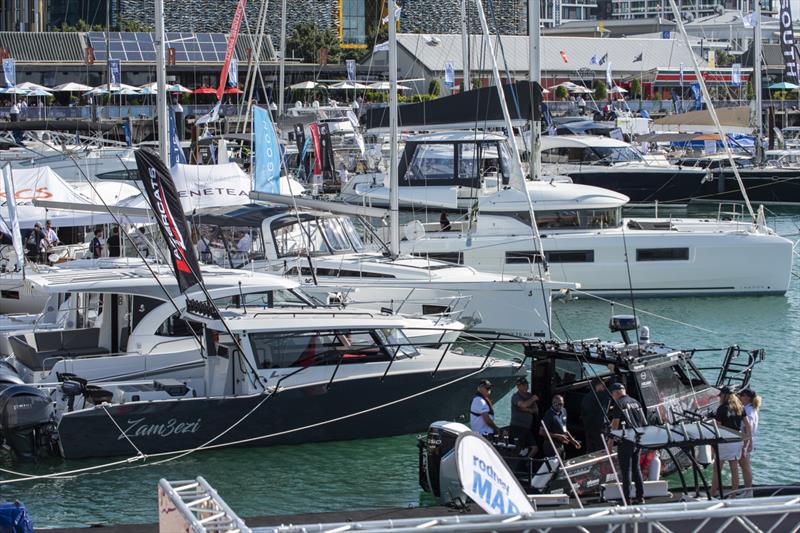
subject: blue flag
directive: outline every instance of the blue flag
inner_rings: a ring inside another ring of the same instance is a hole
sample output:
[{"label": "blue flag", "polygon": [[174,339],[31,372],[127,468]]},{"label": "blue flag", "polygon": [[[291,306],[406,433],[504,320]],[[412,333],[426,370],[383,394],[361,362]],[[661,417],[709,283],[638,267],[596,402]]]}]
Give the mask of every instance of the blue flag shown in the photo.
[{"label": "blue flag", "polygon": [[694,98],[694,110],[702,110],[702,95],[699,83],[692,83],[691,88]]},{"label": "blue flag", "polygon": [[121,81],[121,63],[119,59],[111,59],[108,61],[109,75],[109,83],[112,88],[116,88],[120,87]]},{"label": "blue flag", "polygon": [[169,125],[170,147],[170,167],[174,167],[177,163],[186,164],[185,156],[181,147],[177,132],[175,113],[173,109],[171,109],[168,115]]},{"label": "blue flag", "polygon": [[253,125],[255,154],[254,159],[254,190],[257,191],[276,194],[280,194],[280,176],[281,172],[280,151],[276,134],[268,110],[262,107],[256,106],[253,110]]},{"label": "blue flag", "polygon": [[[125,138],[126,146],[131,147],[132,145],[132,138],[130,125],[130,121],[123,121],[122,126],[123,133]],[[174,114],[173,119],[174,121]]]},{"label": "blue flag", "polygon": [[347,80],[350,81],[355,81],[356,77],[356,61],[352,59],[346,60]]},{"label": "blue flag", "polygon": [[230,64],[228,72],[228,76],[227,85],[230,87],[238,87],[238,62],[236,58],[232,58]]},{"label": "blue flag", "polygon": [[454,71],[454,67],[452,62],[446,62],[445,65],[445,84],[448,88],[452,88],[454,84],[455,76]]},{"label": "blue flag", "polygon": [[599,60],[596,54],[591,56],[590,64],[597,65],[599,64]]},{"label": "blue flag", "polygon": [[16,83],[15,60],[11,58],[3,59],[3,69],[5,81],[5,87],[10,88],[15,87]]}]

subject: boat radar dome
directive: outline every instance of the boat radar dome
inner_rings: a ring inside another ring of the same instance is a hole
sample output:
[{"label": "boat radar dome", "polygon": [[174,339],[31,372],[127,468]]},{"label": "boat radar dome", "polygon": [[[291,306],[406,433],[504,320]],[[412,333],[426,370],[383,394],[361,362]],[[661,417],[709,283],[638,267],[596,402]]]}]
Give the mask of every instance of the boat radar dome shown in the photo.
[{"label": "boat radar dome", "polygon": [[637,330],[639,327],[639,322],[638,318],[632,315],[613,315],[610,320],[609,327],[611,332],[620,332],[626,345],[631,343],[628,332]]}]

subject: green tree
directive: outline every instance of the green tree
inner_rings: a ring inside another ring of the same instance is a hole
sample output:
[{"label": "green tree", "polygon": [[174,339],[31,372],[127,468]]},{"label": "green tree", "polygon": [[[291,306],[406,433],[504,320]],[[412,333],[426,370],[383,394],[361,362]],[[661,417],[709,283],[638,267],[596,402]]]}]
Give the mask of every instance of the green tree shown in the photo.
[{"label": "green tree", "polygon": [[736,59],[734,55],[723,50],[716,51],[715,57],[716,67],[730,67],[735,60]]},{"label": "green tree", "polygon": [[319,50],[323,48],[327,49],[327,59],[328,63],[336,63],[340,62],[342,54],[338,36],[335,30],[329,28],[324,31],[320,31],[317,25],[312,22],[305,21],[297,24],[294,28],[291,35],[287,40],[287,48],[297,56],[302,57],[305,62],[317,62]]},{"label": "green tree", "polygon": [[440,81],[437,79],[432,79],[429,85],[428,90],[428,94],[434,97],[440,96],[442,88]]},{"label": "green tree", "polygon": [[92,25],[80,18],[75,25],[68,25],[64,23],[59,27],[54,27],[52,31],[69,32],[78,32],[101,31],[105,31],[105,26],[100,24]]},{"label": "green tree", "polygon": [[115,31],[130,32],[139,32],[144,33],[153,32],[154,28],[139,21],[124,18],[120,17],[119,22],[115,30]]},{"label": "green tree", "polygon": [[639,79],[633,79],[631,82],[631,92],[633,98],[642,98],[642,87],[641,83]]},{"label": "green tree", "polygon": [[746,98],[749,100],[753,100],[755,97],[754,89],[753,86],[752,81],[748,81],[746,85],[745,94],[746,92]]},{"label": "green tree", "polygon": [[561,85],[556,88],[555,96],[559,99],[566,99],[569,95],[568,90],[562,85]]},{"label": "green tree", "polygon": [[596,83],[594,96],[595,100],[603,100],[607,98],[608,94],[607,87],[604,80],[597,80]]}]

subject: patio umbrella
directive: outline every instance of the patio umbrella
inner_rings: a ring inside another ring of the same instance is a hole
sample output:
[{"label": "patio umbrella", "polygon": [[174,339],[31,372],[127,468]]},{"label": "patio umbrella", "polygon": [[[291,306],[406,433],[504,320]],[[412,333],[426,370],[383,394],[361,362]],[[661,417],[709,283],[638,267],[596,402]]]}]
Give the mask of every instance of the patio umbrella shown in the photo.
[{"label": "patio umbrella", "polygon": [[26,96],[31,97],[49,97],[54,95],[50,92],[44,89],[35,89],[28,92]]},{"label": "patio umbrella", "polygon": [[16,88],[25,90],[29,91],[40,90],[49,91],[50,89],[44,86],[31,82],[23,82],[15,86]]},{"label": "patio umbrella", "polygon": [[[386,91],[390,90],[390,82],[384,81],[376,82],[367,85],[368,90],[369,89],[382,91]],[[397,87],[398,90],[408,90],[412,88],[404,85],[398,84]]]},{"label": "patio umbrella", "polygon": [[142,94],[140,89],[131,88],[125,87],[116,92],[115,94],[126,96],[138,96]]},{"label": "patio umbrella", "polygon": [[318,83],[311,81],[306,81],[298,83],[289,86],[290,89],[295,90],[312,90],[322,85]]},{"label": "patio umbrella", "polygon": [[53,91],[60,92],[80,92],[84,93],[93,89],[93,87],[73,82],[69,82],[57,86],[52,89]]},{"label": "patio umbrella", "polygon": [[771,84],[768,88],[771,90],[797,90],[800,86],[794,84],[789,82],[780,82]]},{"label": "patio umbrella", "polygon": [[27,95],[29,91],[15,87],[0,90],[1,94],[16,95]]},{"label": "patio umbrella", "polygon": [[243,94],[243,91],[237,87],[229,87],[224,89],[224,94]]},{"label": "patio umbrella", "polygon": [[568,92],[578,94],[591,94],[595,92],[593,90],[586,87],[580,86],[576,86],[573,88],[567,88]]},{"label": "patio umbrella", "polygon": [[169,85],[168,90],[169,92],[178,93],[190,93],[194,92],[190,89],[180,84]]},{"label": "patio umbrella", "polygon": [[157,90],[148,86],[144,86],[139,89],[139,94],[144,95],[153,95],[157,94]]},{"label": "patio umbrella", "polygon": [[356,82],[346,81],[342,81],[329,86],[328,87],[329,89],[340,90],[345,90],[366,89],[367,86]]},{"label": "patio umbrella", "polygon": [[204,86],[196,89],[191,92],[194,94],[199,94],[203,95],[216,94],[216,89],[209,87]]},{"label": "patio umbrella", "polygon": [[627,94],[628,92],[627,90],[621,87],[615,86],[609,90],[608,93],[615,94]]}]

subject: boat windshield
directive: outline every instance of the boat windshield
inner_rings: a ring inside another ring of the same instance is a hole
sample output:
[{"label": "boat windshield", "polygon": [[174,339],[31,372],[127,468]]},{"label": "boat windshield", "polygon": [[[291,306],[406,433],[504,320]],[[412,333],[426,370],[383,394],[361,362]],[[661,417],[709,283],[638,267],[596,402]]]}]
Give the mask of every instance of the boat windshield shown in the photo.
[{"label": "boat windshield", "polygon": [[272,231],[277,255],[281,257],[303,255],[326,255],[338,253],[359,252],[364,251],[364,245],[351,221],[345,217],[321,217],[312,219],[300,220],[287,218],[279,221],[273,227]]},{"label": "boat windshield", "polygon": [[631,147],[624,146],[626,147],[593,147],[592,149],[602,161],[614,163],[623,162],[635,162],[642,161],[642,155]]},{"label": "boat windshield", "polygon": [[622,220],[620,207],[615,208],[601,209],[589,209],[546,211],[537,210],[535,214],[537,223],[540,229],[598,229],[620,227]]},{"label": "boat windshield", "polygon": [[391,360],[415,356],[419,354],[401,331],[397,329],[368,330],[337,330],[277,332],[261,332],[251,333],[249,337],[257,367],[262,369],[285,368],[358,363],[387,362]]},{"label": "boat windshield", "polygon": [[213,299],[215,304],[218,308],[240,308],[244,306],[249,307],[276,308],[281,308],[290,307],[294,308],[301,307],[312,307],[322,305],[316,299],[296,289],[281,289],[277,290],[269,290],[232,295]]}]

